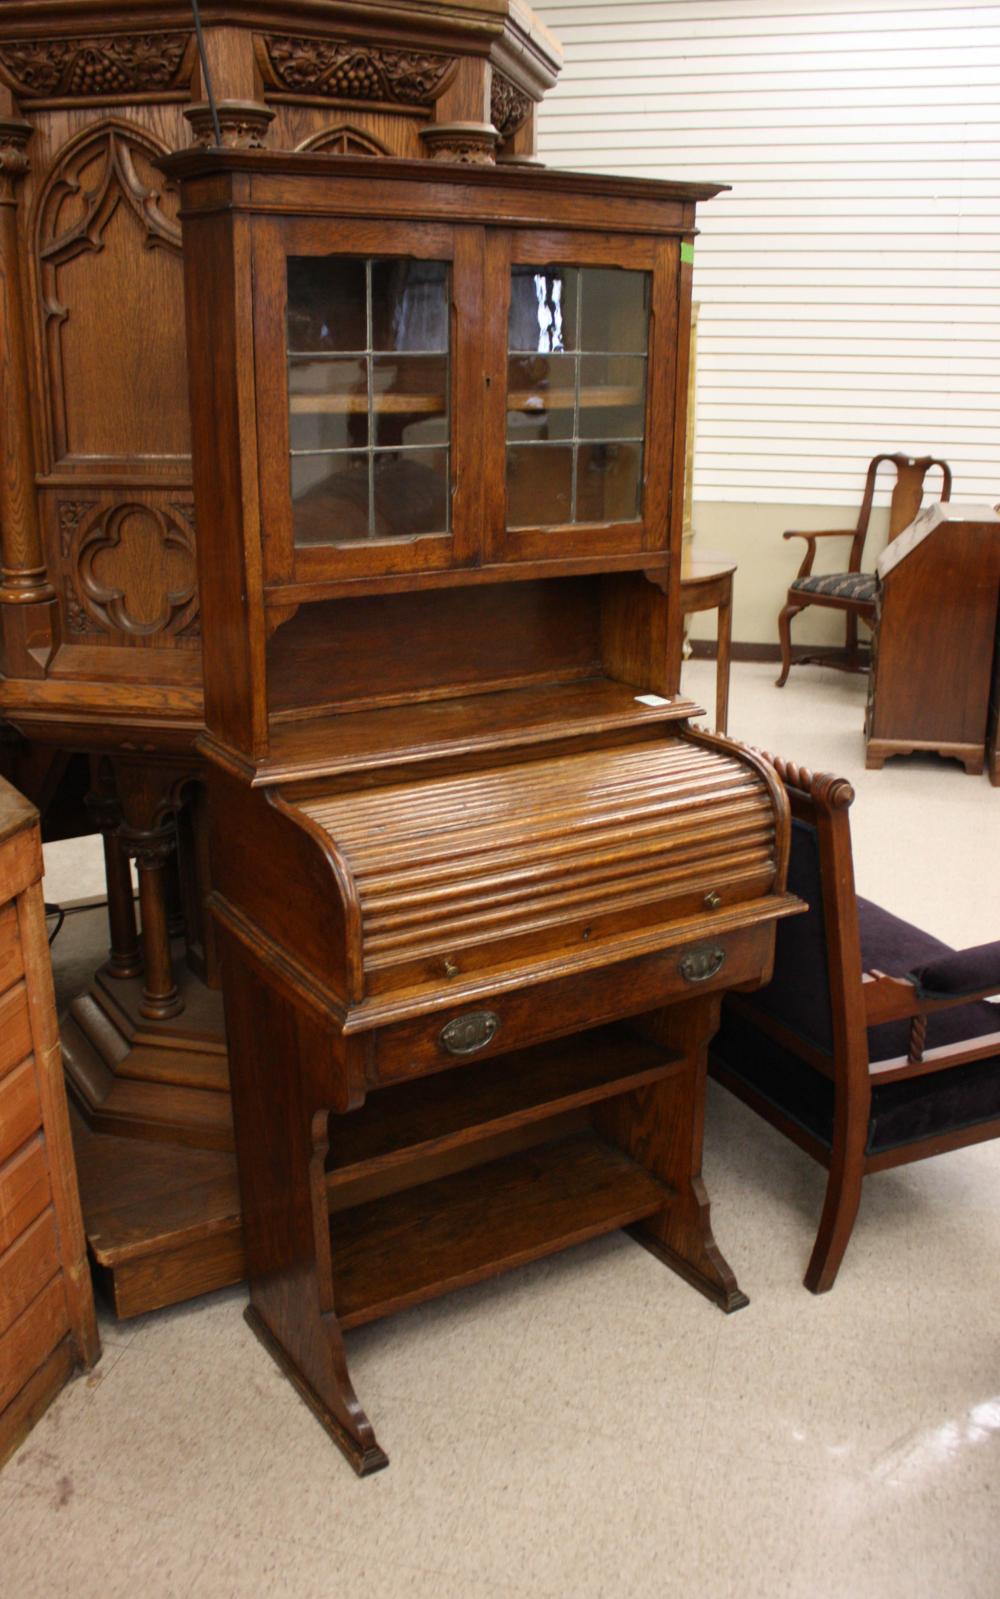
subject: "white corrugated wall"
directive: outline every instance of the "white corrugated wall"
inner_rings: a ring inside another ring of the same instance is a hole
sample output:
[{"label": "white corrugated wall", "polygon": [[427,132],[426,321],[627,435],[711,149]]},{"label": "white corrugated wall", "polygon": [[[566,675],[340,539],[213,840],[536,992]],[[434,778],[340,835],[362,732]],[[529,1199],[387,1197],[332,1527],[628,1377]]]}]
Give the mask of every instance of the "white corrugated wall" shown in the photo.
[{"label": "white corrugated wall", "polygon": [[[993,0],[922,4],[917,0],[578,0],[536,7],[565,46],[565,70],[540,112],[540,153],[549,165],[729,182],[733,191],[702,207],[694,290],[700,305],[695,499],[716,536],[741,506],[802,508],[857,505],[864,464],[882,448],[945,455],[954,468],[956,498],[1000,499],[1000,4]],[[772,622],[751,626],[749,636],[772,636]],[[793,554],[774,567],[779,591]]]}]

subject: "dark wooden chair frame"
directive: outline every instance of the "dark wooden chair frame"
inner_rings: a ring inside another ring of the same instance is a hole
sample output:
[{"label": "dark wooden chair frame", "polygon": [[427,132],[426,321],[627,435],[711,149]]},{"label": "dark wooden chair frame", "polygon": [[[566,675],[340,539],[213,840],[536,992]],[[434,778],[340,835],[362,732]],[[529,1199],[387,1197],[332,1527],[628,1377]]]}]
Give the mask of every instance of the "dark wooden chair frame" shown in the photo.
[{"label": "dark wooden chair frame", "polygon": [[897,474],[890,505],[889,541],[909,526],[921,507],[926,474],[936,466],[942,473],[941,501],[950,499],[952,474],[946,461],[930,457],[912,458],[900,453],[876,455],[869,464],[858,521],[855,530],[785,531],[783,539],[803,538],[807,544],[805,556],[777,619],[782,663],[776,686],[784,686],[792,663],[791,620],[797,613],[813,605],[846,612],[845,651],[826,649],[800,656],[795,664],[821,664],[852,672],[867,671],[869,659],[858,650],[858,620],[871,626],[875,618],[875,601],[799,590],[794,584],[811,575],[819,539],[846,538],[852,539],[847,573],[859,573],[874,500],[878,472],[885,463],[892,463]]},{"label": "dark wooden chair frame", "polygon": [[[818,1232],[804,1281],[817,1294],[832,1288],[853,1228],[865,1176],[1000,1136],[1000,1117],[874,1153],[866,1153],[873,1087],[955,1067],[1000,1053],[1000,1031],[970,1039],[967,1044],[923,1049],[929,1014],[1000,993],[1000,985],[946,999],[922,998],[912,980],[863,969],[848,812],[855,793],[847,780],[828,774],[818,774],[768,754],[788,793],[792,817],[816,827],[822,885],[834,1048],[832,1058],[756,1008],[754,995],[730,995],[725,1003],[811,1067],[834,1079],[834,1135],[830,1148],[745,1083],[710,1049],[710,1071],[714,1077],[829,1170],[828,1184]],[[911,1020],[908,1056],[870,1062],[867,1028],[907,1018]]]}]

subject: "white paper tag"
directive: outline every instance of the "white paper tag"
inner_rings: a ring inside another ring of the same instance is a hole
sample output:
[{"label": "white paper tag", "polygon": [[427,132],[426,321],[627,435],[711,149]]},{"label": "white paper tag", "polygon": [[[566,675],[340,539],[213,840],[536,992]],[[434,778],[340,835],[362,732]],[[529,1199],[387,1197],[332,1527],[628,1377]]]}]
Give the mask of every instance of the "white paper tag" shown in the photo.
[{"label": "white paper tag", "polygon": [[672,703],[672,699],[650,693],[635,696],[635,702],[654,707],[664,706]]}]

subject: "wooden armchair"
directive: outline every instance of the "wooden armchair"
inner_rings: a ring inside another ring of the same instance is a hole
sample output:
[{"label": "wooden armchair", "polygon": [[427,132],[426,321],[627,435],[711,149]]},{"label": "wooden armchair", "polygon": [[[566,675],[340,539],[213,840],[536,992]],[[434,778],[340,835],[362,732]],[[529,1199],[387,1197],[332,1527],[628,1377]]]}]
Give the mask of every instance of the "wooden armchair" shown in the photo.
[{"label": "wooden armchair", "polygon": [[855,895],[848,810],[855,794],[845,779],[810,772],[769,755],[789,794],[792,818],[789,889],[808,902],[809,912],[779,926],[773,980],[755,993],[727,996],[722,1008],[722,1025],[710,1049],[711,1074],[829,1170],[825,1203],[804,1283],[817,1294],[832,1287],[855,1221],[864,1176],[1000,1135],[1000,1009],[982,1000],[1000,991],[1000,941],[958,953],[920,929]]},{"label": "wooden armchair", "polygon": [[[895,538],[913,520],[921,506],[926,475],[934,467],[941,468],[941,501],[950,499],[952,473],[946,462],[931,457],[911,458],[899,453],[876,455],[869,464],[859,518],[855,529],[809,532],[785,531],[784,539],[803,538],[808,546],[798,573],[788,590],[786,604],[777,617],[782,664],[777,686],[785,685],[792,662],[790,625],[794,615],[813,604],[846,612],[846,653],[824,649],[800,658],[798,664],[824,664],[850,671],[867,670],[867,664],[858,651],[858,620],[871,624],[875,616],[875,576],[861,571],[862,554],[871,516],[878,473],[883,464],[891,463],[897,473],[890,504],[889,539]],[[847,571],[812,575],[818,540],[834,537],[852,539]]]}]

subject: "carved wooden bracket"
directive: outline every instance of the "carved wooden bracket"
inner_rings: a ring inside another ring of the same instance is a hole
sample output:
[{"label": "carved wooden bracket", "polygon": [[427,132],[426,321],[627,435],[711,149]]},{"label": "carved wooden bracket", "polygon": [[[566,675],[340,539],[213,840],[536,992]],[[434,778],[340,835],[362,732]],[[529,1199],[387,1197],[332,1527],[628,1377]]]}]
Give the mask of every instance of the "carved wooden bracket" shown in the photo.
[{"label": "carved wooden bracket", "polygon": [[491,85],[491,121],[503,140],[508,139],[522,126],[530,113],[534,103],[530,96],[494,67]]}]

